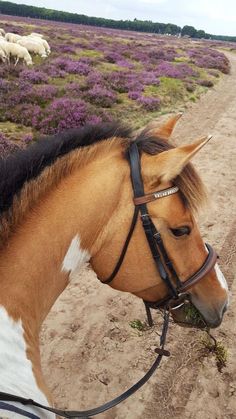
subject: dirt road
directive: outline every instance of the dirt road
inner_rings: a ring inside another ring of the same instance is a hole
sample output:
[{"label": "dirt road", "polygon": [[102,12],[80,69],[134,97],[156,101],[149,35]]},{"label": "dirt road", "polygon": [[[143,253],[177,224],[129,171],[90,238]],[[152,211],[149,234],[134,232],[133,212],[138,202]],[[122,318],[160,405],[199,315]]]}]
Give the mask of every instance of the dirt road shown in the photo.
[{"label": "dirt road", "polygon": [[[236,225],[235,221],[236,193],[236,55],[230,54],[232,68],[231,75],[223,77],[216,87],[187,109],[175,132],[174,138],[178,144],[187,143],[204,134],[213,134],[213,139],[194,161],[208,188],[211,199],[211,205],[207,213],[202,216],[200,223],[204,237],[221,253],[221,264],[231,287],[232,299],[230,308],[220,329],[214,332],[215,336],[220,339],[228,350],[228,362],[222,373],[217,370],[214,357],[200,358],[202,332],[171,326],[168,343],[172,356],[164,361],[158,372],[144,388],[123,404],[109,412],[98,417],[105,419],[153,419],[157,418],[206,419],[236,419],[236,325],[236,285],[233,281],[236,271]],[[94,274],[89,268],[85,268],[58,300],[44,325],[42,335],[42,353],[45,375],[58,406],[72,409],[93,407],[106,401],[123,391],[142,376],[154,360],[153,347],[157,341],[160,328],[160,318],[155,317],[156,325],[152,330],[140,332],[130,327],[129,322],[135,319],[145,320],[145,314],[141,301],[131,296],[116,292],[98,282]]]}]

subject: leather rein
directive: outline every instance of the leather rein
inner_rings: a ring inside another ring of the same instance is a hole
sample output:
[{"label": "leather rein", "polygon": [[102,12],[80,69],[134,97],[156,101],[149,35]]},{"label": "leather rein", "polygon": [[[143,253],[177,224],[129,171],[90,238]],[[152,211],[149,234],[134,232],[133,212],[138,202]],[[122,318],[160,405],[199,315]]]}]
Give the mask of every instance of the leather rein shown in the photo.
[{"label": "leather rein", "polygon": [[144,188],[141,173],[139,150],[135,141],[130,146],[128,150],[132,185],[134,194],[134,212],[129,231],[119,258],[111,275],[103,283],[107,284],[111,283],[119,271],[124,259],[138,219],[139,213],[141,219],[144,231],[158,272],[161,278],[167,286],[168,292],[167,296],[163,299],[155,302],[144,301],[147,313],[148,320],[150,327],[153,323],[150,309],[163,309],[163,321],[162,330],[160,338],[160,346],[155,349],[157,356],[153,364],[144,376],[134,385],[117,397],[106,403],[96,408],[82,411],[68,411],[57,409],[40,404],[33,400],[2,392],[0,392],[0,400],[7,402],[17,402],[26,405],[34,406],[66,418],[82,418],[87,419],[106,411],[110,409],[128,398],[144,385],[148,381],[160,364],[163,356],[170,356],[169,351],[165,350],[165,344],[169,321],[169,307],[173,304],[178,305],[187,290],[195,285],[206,275],[213,269],[217,259],[217,255],[214,249],[210,245],[206,244],[208,252],[207,258],[199,270],[183,282],[180,279],[167,253],[160,233],[156,228],[148,212],[147,203],[177,193],[179,189],[175,186],[163,190],[148,194],[144,194]]}]

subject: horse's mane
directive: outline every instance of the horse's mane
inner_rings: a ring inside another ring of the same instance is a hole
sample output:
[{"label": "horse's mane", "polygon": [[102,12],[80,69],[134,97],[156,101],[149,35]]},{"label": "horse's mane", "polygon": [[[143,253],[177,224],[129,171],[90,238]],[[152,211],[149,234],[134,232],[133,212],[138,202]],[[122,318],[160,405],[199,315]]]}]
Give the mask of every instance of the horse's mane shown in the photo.
[{"label": "horse's mane", "polygon": [[[121,141],[127,149],[131,141],[136,141],[140,153],[144,152],[155,155],[174,147],[170,142],[162,138],[151,137],[145,130],[135,137],[131,137],[131,130],[118,124],[100,124],[95,126],[87,126],[80,129],[69,130],[59,134],[41,139],[23,150],[18,151],[4,159],[0,159],[0,244],[4,245],[9,236],[22,221],[24,217],[33,207],[40,197],[60,182],[62,178],[72,172],[78,165],[85,164],[97,153],[105,153],[108,147],[112,147],[114,142]],[[188,164],[173,183],[179,186],[185,206],[196,212],[205,197],[204,186],[192,165]],[[98,144],[103,141],[103,146]],[[97,147],[90,147],[97,144]]]},{"label": "horse's mane", "polygon": [[0,214],[9,209],[12,204],[14,196],[20,191],[25,183],[39,176],[46,167],[50,166],[59,158],[67,154],[73,150],[94,144],[115,137],[127,138],[130,133],[130,129],[125,128],[118,124],[99,124],[94,126],[89,125],[79,129],[72,129],[53,136],[49,136],[41,139],[24,149],[18,151],[4,159],[0,159]]}]

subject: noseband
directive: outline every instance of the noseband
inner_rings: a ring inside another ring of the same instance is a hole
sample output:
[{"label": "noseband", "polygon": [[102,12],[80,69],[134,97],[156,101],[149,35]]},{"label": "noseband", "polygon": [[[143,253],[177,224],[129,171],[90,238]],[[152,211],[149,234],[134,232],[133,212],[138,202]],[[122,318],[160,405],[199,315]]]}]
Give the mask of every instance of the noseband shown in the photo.
[{"label": "noseband", "polygon": [[150,312],[150,308],[156,309],[166,307],[171,303],[173,306],[173,299],[177,305],[180,297],[196,284],[212,270],[215,265],[217,259],[217,255],[214,249],[208,243],[206,246],[208,253],[206,260],[197,272],[183,282],[180,279],[171,260],[170,259],[166,250],[160,233],[156,228],[151,218],[146,204],[155,200],[169,196],[178,192],[179,188],[176,186],[159,191],[147,194],[144,193],[144,188],[141,173],[140,157],[137,145],[134,141],[130,146],[128,152],[131,178],[134,196],[133,200],[135,205],[134,212],[130,228],[120,256],[116,265],[112,273],[109,278],[102,282],[106,284],[110,284],[116,276],[119,271],[124,259],[138,219],[139,213],[143,227],[155,265],[160,276],[168,290],[167,296],[163,299],[154,302],[144,301],[147,312],[149,324],[152,325],[152,321]]}]

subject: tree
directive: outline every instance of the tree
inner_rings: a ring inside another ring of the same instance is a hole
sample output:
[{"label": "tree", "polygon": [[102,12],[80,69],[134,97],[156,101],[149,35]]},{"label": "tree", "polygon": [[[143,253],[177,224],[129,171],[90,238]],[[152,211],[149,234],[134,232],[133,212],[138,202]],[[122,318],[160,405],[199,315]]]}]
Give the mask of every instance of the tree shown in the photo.
[{"label": "tree", "polygon": [[195,36],[196,38],[197,30],[192,26],[185,25],[182,29],[181,34],[182,36],[187,35],[194,38]]},{"label": "tree", "polygon": [[196,37],[199,38],[206,38],[206,34],[204,30],[198,30],[196,34]]}]

